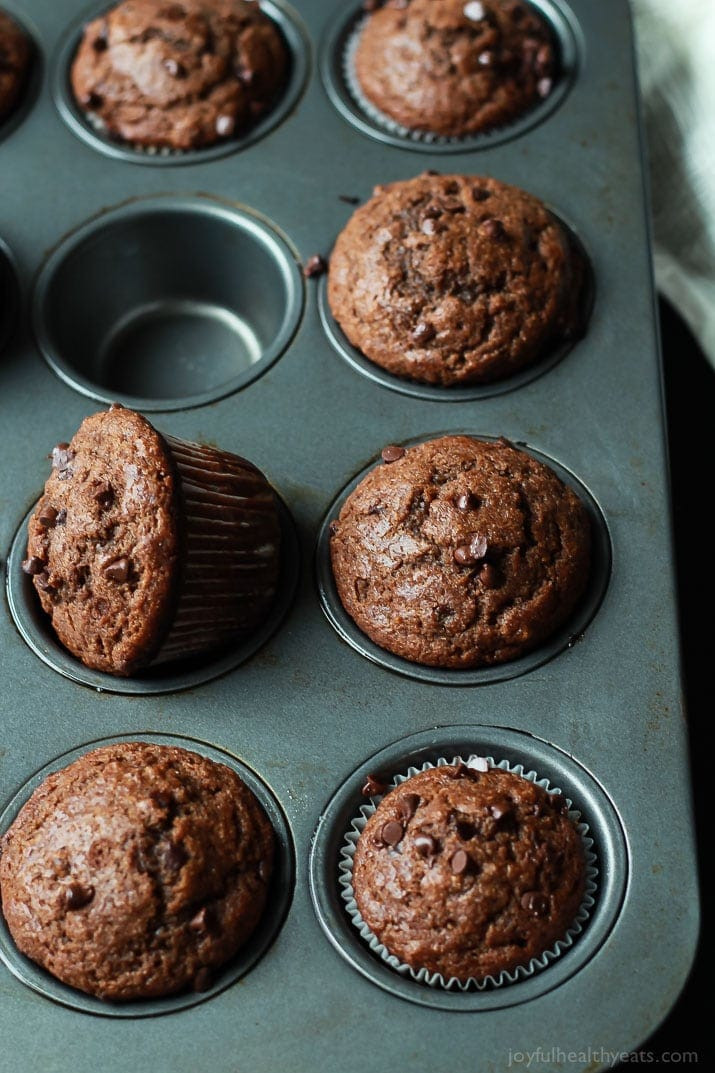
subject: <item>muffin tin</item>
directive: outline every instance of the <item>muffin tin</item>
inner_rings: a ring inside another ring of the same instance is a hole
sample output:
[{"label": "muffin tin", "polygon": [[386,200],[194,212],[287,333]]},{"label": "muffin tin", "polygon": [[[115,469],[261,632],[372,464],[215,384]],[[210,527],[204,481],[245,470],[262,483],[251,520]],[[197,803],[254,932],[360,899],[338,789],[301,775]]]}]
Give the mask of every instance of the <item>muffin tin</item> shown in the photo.
[{"label": "muffin tin", "polygon": [[[278,931],[249,960],[229,966],[216,992],[137,1008],[100,1006],[58,989],[2,939],[0,1031],[7,1070],[196,1070],[272,1072],[281,1069],[508,1070],[517,1051],[627,1051],[641,1044],[669,1010],[685,980],[695,948],[698,918],[685,725],[682,709],[660,375],[630,22],[621,0],[539,0],[568,53],[562,82],[544,105],[510,128],[460,144],[429,144],[376,133],[347,113],[339,85],[345,31],[360,18],[360,3],[302,0],[299,13],[278,0],[263,5],[279,22],[292,52],[291,82],[276,110],[242,141],[182,156],[139,153],[103,140],[66,100],[67,64],[81,22],[104,7],[65,0],[1,0],[30,31],[37,47],[35,82],[21,111],[0,129],[4,181],[0,217],[0,275],[20,283],[19,325],[10,336],[13,311],[2,310],[0,388],[3,437],[0,526],[8,598],[0,612],[3,677],[0,788],[3,830],[37,777],[103,738],[171,736],[200,751],[228,753],[270,802],[286,853],[280,888],[286,901],[267,922]],[[84,416],[114,397],[150,414],[160,429],[246,455],[267,473],[285,502],[284,531],[298,530],[272,623],[248,651],[233,653],[219,666],[182,667],[157,687],[92,677],[52,640],[19,569],[26,516],[42,489],[53,444],[69,439]],[[477,436],[505,436],[547,460],[582,493],[594,520],[597,551],[592,591],[566,630],[522,664],[447,678],[414,667],[395,668],[341,623],[326,567],[325,530],[346,487],[391,444],[464,429]],[[554,207],[581,239],[592,260],[596,300],[586,336],[536,378],[505,381],[498,392],[454,400],[397,391],[357,370],[336,351],[319,279],[304,279],[299,267],[314,253],[328,254],[334,238],[374,184],[409,178],[426,168],[488,174],[522,186]],[[404,978],[371,954],[345,915],[338,884],[338,850],[367,772],[398,773],[413,764],[466,750],[525,765],[564,789],[590,825],[600,866],[596,904],[583,934],[551,965],[527,980],[485,991],[443,992]]]}]

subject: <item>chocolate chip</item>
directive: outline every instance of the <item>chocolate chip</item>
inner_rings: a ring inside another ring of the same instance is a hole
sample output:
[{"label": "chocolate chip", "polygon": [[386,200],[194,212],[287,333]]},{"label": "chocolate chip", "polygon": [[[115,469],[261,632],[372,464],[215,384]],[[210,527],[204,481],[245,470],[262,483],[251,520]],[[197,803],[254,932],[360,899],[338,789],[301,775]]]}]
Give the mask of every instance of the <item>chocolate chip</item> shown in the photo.
[{"label": "chocolate chip", "polygon": [[470,856],[463,850],[459,848],[452,856],[450,860],[450,867],[453,874],[460,875],[467,873],[470,867]]},{"label": "chocolate chip", "polygon": [[451,214],[460,214],[466,212],[466,207],[460,199],[456,197],[442,197],[440,203],[443,210],[444,211]]},{"label": "chocolate chip", "polygon": [[41,559],[35,556],[32,556],[22,562],[21,567],[24,573],[30,576],[35,576],[43,572],[45,565]]},{"label": "chocolate chip", "polygon": [[456,828],[459,838],[465,841],[471,840],[477,833],[477,829],[475,825],[469,821],[463,820],[458,820],[456,823]]},{"label": "chocolate chip", "polygon": [[389,464],[401,459],[406,453],[403,447],[396,445],[388,445],[382,449],[381,455],[383,462]]},{"label": "chocolate chip", "polygon": [[420,834],[415,837],[414,842],[414,846],[417,852],[423,857],[427,857],[434,856],[438,850],[438,843],[432,836],[425,834]]},{"label": "chocolate chip", "polygon": [[563,794],[559,793],[551,793],[549,796],[549,800],[553,808],[558,812],[568,812],[568,804]]},{"label": "chocolate chip", "polygon": [[41,573],[35,576],[35,582],[37,587],[46,592],[54,592],[54,586],[50,584],[48,572],[42,571]]},{"label": "chocolate chip", "polygon": [[485,15],[485,10],[482,3],[477,0],[470,0],[465,5],[463,9],[464,15],[469,19],[473,21],[479,21],[483,19]]},{"label": "chocolate chip", "polygon": [[205,968],[201,968],[197,973],[193,981],[193,988],[195,992],[204,992],[210,989],[212,982],[212,975],[209,969]]},{"label": "chocolate chip", "polygon": [[95,110],[101,107],[105,99],[98,93],[91,91],[83,96],[82,101],[83,105],[90,110]]},{"label": "chocolate chip", "polygon": [[384,844],[395,847],[401,842],[404,834],[403,826],[398,821],[392,820],[383,824],[380,833],[381,840]]},{"label": "chocolate chip", "polygon": [[405,826],[415,814],[421,800],[418,794],[410,793],[404,796],[400,801],[398,807],[398,813]]},{"label": "chocolate chip", "polygon": [[388,786],[376,776],[372,774],[368,774],[361,790],[362,795],[366,797],[371,797],[384,794]]},{"label": "chocolate chip", "polygon": [[36,517],[38,524],[45,528],[52,528],[56,523],[58,516],[58,512],[53,506],[46,506],[41,508]]},{"label": "chocolate chip", "polygon": [[234,116],[224,114],[217,117],[215,123],[215,128],[219,137],[229,137],[234,133],[236,124]]},{"label": "chocolate chip", "polygon": [[105,33],[102,33],[95,38],[92,42],[92,48],[97,52],[102,52],[106,50],[108,46],[107,38]]},{"label": "chocolate chip", "polygon": [[457,764],[448,768],[446,773],[452,778],[463,778],[469,774],[469,769],[461,760]]},{"label": "chocolate chip", "polygon": [[461,511],[465,511],[475,509],[478,505],[478,500],[472,493],[466,492],[468,493],[463,493],[458,496],[455,502],[456,507]]},{"label": "chocolate chip", "polygon": [[169,871],[178,871],[181,866],[188,860],[188,855],[181,845],[169,841],[158,846],[156,850],[156,855],[159,862]]},{"label": "chocolate chip", "polygon": [[129,574],[130,566],[128,558],[121,558],[104,567],[104,574],[107,579],[118,583],[122,583],[127,581]]},{"label": "chocolate chip", "polygon": [[104,483],[95,491],[93,497],[102,509],[107,509],[114,502],[114,492],[110,484]]},{"label": "chocolate chip", "polygon": [[410,335],[415,343],[426,343],[433,339],[437,333],[433,325],[427,322],[419,322]]},{"label": "chocolate chip", "polygon": [[186,76],[186,70],[182,64],[172,58],[169,58],[164,61],[164,66],[167,71],[172,77],[183,78]]},{"label": "chocolate chip", "polygon": [[303,274],[305,278],[311,278],[319,276],[325,273],[328,267],[326,259],[317,253],[308,258],[303,268]]},{"label": "chocolate chip", "polygon": [[552,79],[548,78],[541,78],[537,84],[537,91],[540,97],[545,98],[550,94],[553,84]]},{"label": "chocolate chip", "polygon": [[337,533],[338,529],[338,523],[335,519],[329,523],[329,532],[332,537]]},{"label": "chocolate chip", "polygon": [[481,227],[482,233],[492,240],[499,241],[506,237],[506,232],[500,220],[489,218],[482,222]]},{"label": "chocolate chip", "polygon": [[338,195],[339,200],[347,204],[354,205],[358,205],[361,199],[357,196],[345,195]]},{"label": "chocolate chip", "polygon": [[460,565],[473,565],[483,560],[487,552],[488,546],[486,538],[480,534],[475,534],[471,539],[469,544],[460,545],[455,549],[453,554],[456,562]]},{"label": "chocolate chip", "polygon": [[423,233],[429,236],[433,235],[437,233],[438,227],[434,218],[428,217],[422,220],[420,227]]},{"label": "chocolate chip", "polygon": [[252,85],[256,78],[256,72],[254,69],[243,66],[236,69],[236,75],[239,81],[246,86]]},{"label": "chocolate chip", "polygon": [[68,910],[77,910],[82,908],[91,902],[94,897],[95,891],[93,886],[85,886],[79,883],[71,883],[65,890],[64,895],[65,905]]},{"label": "chocolate chip", "polygon": [[201,933],[208,933],[214,930],[216,925],[216,920],[213,912],[209,907],[203,906],[189,922],[189,927],[194,931]]},{"label": "chocolate chip", "polygon": [[482,187],[474,186],[472,189],[472,195],[473,199],[477,202],[482,202],[486,200],[490,197],[489,191]]},{"label": "chocolate chip", "polygon": [[480,582],[485,589],[492,589],[498,587],[499,577],[498,572],[492,564],[485,563],[478,572],[478,578]]},{"label": "chocolate chip", "polygon": [[367,594],[369,587],[369,583],[367,579],[363,578],[356,578],[354,584],[354,589],[357,600],[360,601],[364,600]]},{"label": "chocolate chip", "polygon": [[485,773],[489,770],[489,764],[485,757],[472,757],[468,762],[468,768],[476,772]]},{"label": "chocolate chip", "polygon": [[52,464],[52,468],[58,470],[58,476],[61,478],[64,471],[68,471],[70,462],[74,459],[75,453],[70,447],[68,443],[61,443],[54,447],[51,454]]},{"label": "chocolate chip", "polygon": [[56,517],[55,524],[58,526],[66,524],[67,514],[67,509],[61,508]]},{"label": "chocolate chip", "polygon": [[479,54],[477,58],[480,65],[486,67],[494,65],[496,61],[496,56],[494,52],[489,50],[485,50]]},{"label": "chocolate chip", "polygon": [[173,798],[170,792],[159,790],[154,790],[149,795],[152,801],[159,807],[165,810],[170,809],[173,804]]},{"label": "chocolate chip", "polygon": [[489,806],[491,814],[495,820],[500,821],[509,818],[513,813],[513,806],[511,801],[507,798],[500,798],[491,805]]},{"label": "chocolate chip", "polygon": [[542,917],[548,914],[549,908],[549,900],[545,895],[537,891],[532,891],[524,893],[520,900],[522,907],[537,916]]}]

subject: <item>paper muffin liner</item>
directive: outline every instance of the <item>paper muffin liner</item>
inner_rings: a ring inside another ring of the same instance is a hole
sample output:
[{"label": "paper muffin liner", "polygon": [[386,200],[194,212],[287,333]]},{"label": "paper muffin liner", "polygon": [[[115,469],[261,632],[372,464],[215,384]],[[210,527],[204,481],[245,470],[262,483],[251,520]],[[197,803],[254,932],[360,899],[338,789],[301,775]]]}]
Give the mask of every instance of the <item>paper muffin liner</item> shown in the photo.
[{"label": "paper muffin liner", "polygon": [[249,462],[228,452],[163,435],[162,439],[175,465],[179,479],[180,519],[183,569],[178,585],[177,601],[169,631],[152,663],[174,661],[226,643],[258,625],[268,612],[276,591],[279,564],[280,532],[275,493],[261,472]]},{"label": "paper muffin liner", "polygon": [[203,150],[210,149],[232,143],[235,139],[231,138],[218,139],[208,145],[186,149],[179,149],[166,146],[139,145],[112,134],[100,116],[93,112],[82,110],[81,113],[84,119],[100,137],[112,145],[147,157],[180,158],[199,153]]},{"label": "paper muffin liner", "polygon": [[[569,949],[582,931],[594,905],[598,874],[597,861],[587,824],[581,821],[579,811],[573,808],[571,800],[567,798],[568,816],[574,823],[582,839],[585,861],[585,885],[583,898],[574,920],[562,938],[539,956],[531,959],[527,964],[499,974],[461,980],[456,977],[445,978],[442,974],[424,969],[414,969],[389,952],[370,929],[361,916],[355,897],[352,882],[354,856],[358,840],[368,820],[384,795],[376,795],[362,805],[347,831],[340,851],[338,867],[338,881],[347,913],[355,927],[372,952],[398,973],[430,987],[448,990],[489,990],[515,983],[545,969],[565,951]],[[532,770],[526,771],[522,764],[514,765],[505,760],[496,761],[491,757],[479,757],[477,753],[449,758],[441,757],[434,763],[426,762],[420,767],[409,767],[406,774],[396,774],[385,793],[421,772],[435,768],[463,763],[468,766],[478,760],[486,760],[488,767],[510,772],[533,782],[551,794],[562,794],[561,790]]]},{"label": "paper muffin liner", "polygon": [[556,81],[547,97],[536,101],[523,112],[502,123],[491,125],[482,131],[458,136],[444,136],[429,131],[405,126],[383,112],[364,94],[357,75],[355,62],[356,54],[362,32],[370,17],[368,13],[357,20],[346,40],[342,58],[342,72],[345,83],[354,101],[371,121],[391,135],[407,140],[433,146],[437,149],[441,147],[460,146],[467,148],[485,143],[485,141],[508,130],[527,116],[536,108],[551,96],[556,86]]}]

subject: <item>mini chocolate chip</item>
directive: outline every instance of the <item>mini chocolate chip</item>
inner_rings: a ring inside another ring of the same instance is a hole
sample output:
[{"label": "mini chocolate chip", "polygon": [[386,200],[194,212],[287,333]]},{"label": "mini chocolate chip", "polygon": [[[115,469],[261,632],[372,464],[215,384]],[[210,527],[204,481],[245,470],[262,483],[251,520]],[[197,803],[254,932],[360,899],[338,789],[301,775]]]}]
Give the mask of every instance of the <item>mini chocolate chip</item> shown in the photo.
[{"label": "mini chocolate chip", "polygon": [[35,576],[35,582],[38,588],[46,592],[54,592],[54,586],[50,584],[48,572],[42,571],[41,573]]},{"label": "mini chocolate chip", "polygon": [[469,769],[461,760],[457,764],[447,769],[447,774],[452,778],[463,778],[469,774]]},{"label": "mini chocolate chip", "polygon": [[361,790],[362,795],[366,797],[378,796],[384,794],[388,786],[376,776],[372,774],[368,774]]},{"label": "mini chocolate chip", "polygon": [[438,843],[432,836],[425,834],[420,834],[415,837],[414,844],[416,851],[423,857],[434,856],[438,850]]},{"label": "mini chocolate chip", "polygon": [[453,556],[456,562],[460,565],[474,565],[484,559],[488,547],[486,539],[483,535],[475,534],[468,544],[459,545],[454,551]]},{"label": "mini chocolate chip", "polygon": [[450,867],[453,874],[458,875],[466,874],[470,867],[470,859],[468,854],[463,850],[459,848],[452,856],[450,860]]},{"label": "mini chocolate chip", "polygon": [[383,462],[389,464],[401,459],[406,453],[404,448],[398,445],[388,445],[382,449],[381,455]]},{"label": "mini chocolate chip", "polygon": [[204,967],[199,970],[193,980],[193,988],[195,992],[203,992],[209,990],[212,984],[212,975],[209,969]]},{"label": "mini chocolate chip", "polygon": [[105,99],[99,94],[93,91],[92,91],[84,95],[82,102],[87,109],[95,110],[101,107]]},{"label": "mini chocolate chip", "polygon": [[552,806],[557,812],[563,812],[568,811],[568,804],[563,794],[559,793],[549,793],[549,799]]},{"label": "mini chocolate chip", "polygon": [[216,924],[215,915],[209,907],[203,906],[190,921],[189,926],[192,930],[201,933],[207,933],[214,930]]},{"label": "mini chocolate chip", "polygon": [[506,233],[502,223],[498,220],[493,218],[488,218],[481,223],[481,230],[487,237],[496,241],[502,240],[506,237]]},{"label": "mini chocolate chip", "polygon": [[465,5],[463,9],[464,15],[469,19],[473,21],[479,21],[483,19],[485,15],[485,10],[482,3],[477,0],[470,0]]},{"label": "mini chocolate chip", "polygon": [[250,86],[255,81],[256,75],[256,71],[247,67],[239,67],[236,71],[236,75],[239,81],[246,86]]},{"label": "mini chocolate chip", "polygon": [[229,137],[234,133],[236,124],[233,116],[225,114],[217,116],[215,123],[215,128],[219,137]]},{"label": "mini chocolate chip", "polygon": [[477,772],[484,773],[489,770],[489,765],[486,759],[487,758],[475,756],[468,761],[468,768]]},{"label": "mini chocolate chip", "polygon": [[41,559],[35,556],[32,556],[22,562],[21,567],[24,573],[30,576],[35,576],[43,572],[45,565]]},{"label": "mini chocolate chip", "polygon": [[548,914],[549,908],[549,900],[545,895],[537,891],[532,891],[524,893],[520,900],[522,907],[540,918]]},{"label": "mini chocolate chip", "polygon": [[68,443],[58,443],[51,452],[52,468],[61,470],[67,467],[70,461],[74,460],[75,454]]},{"label": "mini chocolate chip", "polygon": [[369,588],[369,583],[367,579],[363,578],[356,578],[354,584],[355,597],[360,601],[364,600]]},{"label": "mini chocolate chip", "polygon": [[164,66],[167,71],[172,77],[183,78],[186,76],[186,70],[182,64],[172,58],[169,58],[164,61]]},{"label": "mini chocolate chip", "polygon": [[410,793],[404,796],[400,801],[398,805],[398,812],[401,819],[406,825],[415,814],[421,800],[418,794]]},{"label": "mini chocolate chip", "polygon": [[66,524],[67,514],[67,509],[61,508],[56,517],[55,524],[58,526]]},{"label": "mini chocolate chip", "polygon": [[[478,63],[482,66],[486,67],[495,65],[496,57],[494,52],[489,50],[485,50],[478,54]],[[481,198],[476,200],[482,200]]]},{"label": "mini chocolate chip", "polygon": [[475,534],[470,542],[470,552],[477,561],[482,559],[486,556],[488,548],[488,543],[486,538],[481,534]]},{"label": "mini chocolate chip", "polygon": [[52,528],[56,523],[58,516],[58,511],[53,507],[48,505],[40,509],[36,519],[39,525],[45,528]]},{"label": "mini chocolate chip", "polygon": [[338,529],[338,523],[335,519],[329,523],[329,532],[332,537],[337,533]]},{"label": "mini chocolate chip", "polygon": [[437,333],[433,325],[427,322],[419,322],[410,335],[415,343],[426,343],[433,339]]},{"label": "mini chocolate chip", "polygon": [[553,84],[552,79],[548,78],[541,78],[537,84],[537,92],[542,98],[546,98],[551,92]]},{"label": "mini chocolate chip", "polygon": [[458,496],[455,502],[456,507],[461,511],[464,511],[474,509],[478,506],[478,502],[475,496],[471,493],[467,492],[468,493],[463,493]]},{"label": "mini chocolate chip", "polygon": [[303,268],[303,274],[305,278],[311,278],[319,276],[325,273],[328,267],[326,259],[317,253],[308,258]]},{"label": "mini chocolate chip", "polygon": [[380,837],[382,842],[389,846],[395,847],[401,842],[404,835],[403,826],[398,821],[392,820],[383,824],[380,831]]},{"label": "mini chocolate chip", "polygon": [[437,231],[437,225],[434,218],[428,217],[422,220],[420,227],[423,233],[429,236],[434,235]]},{"label": "mini chocolate chip", "polygon": [[188,860],[188,855],[181,845],[170,841],[160,845],[156,848],[156,855],[160,863],[167,869],[171,871],[178,871],[181,866]]},{"label": "mini chocolate chip", "polygon": [[173,805],[173,798],[170,792],[160,790],[153,790],[149,795],[152,801],[153,801],[161,808],[167,810]]},{"label": "mini chocolate chip", "polygon": [[478,578],[480,582],[485,589],[492,589],[496,587],[499,579],[497,570],[491,563],[485,563],[478,573]]},{"label": "mini chocolate chip", "polygon": [[453,555],[455,561],[460,565],[472,565],[474,561],[470,553],[469,545],[460,545],[455,548]]},{"label": "mini chocolate chip", "polygon": [[444,211],[451,214],[460,214],[465,212],[466,210],[465,206],[461,200],[456,197],[443,197],[440,202],[441,205]]},{"label": "mini chocolate chip", "polygon": [[459,838],[465,841],[471,840],[477,833],[477,829],[475,825],[469,821],[463,820],[456,820],[456,828]]},{"label": "mini chocolate chip", "polygon": [[84,886],[79,883],[71,883],[65,890],[64,895],[65,905],[68,910],[77,910],[82,908],[91,902],[94,897],[95,891],[93,886]]},{"label": "mini chocolate chip", "polygon": [[507,798],[500,798],[491,805],[489,806],[491,814],[495,820],[499,821],[511,816],[513,812],[513,806],[511,801]]},{"label": "mini chocolate chip", "polygon": [[92,42],[92,48],[97,52],[102,52],[106,50],[108,46],[107,38],[105,33],[100,33]]},{"label": "mini chocolate chip", "polygon": [[437,176],[441,174],[438,170],[434,169],[426,169],[422,174],[426,176]]},{"label": "mini chocolate chip", "polygon": [[358,205],[361,199],[359,197],[350,195],[338,195],[339,200],[347,204],[352,205]]},{"label": "mini chocolate chip", "polygon": [[489,191],[482,187],[474,186],[471,191],[473,199],[477,202],[482,202],[486,200],[490,197]]},{"label": "mini chocolate chip", "polygon": [[106,509],[114,502],[114,492],[112,488],[109,484],[105,483],[100,486],[94,493],[93,497],[102,509]]},{"label": "mini chocolate chip", "polygon": [[121,558],[108,565],[104,568],[104,574],[107,579],[119,583],[123,583],[128,579],[130,566],[128,558]]}]

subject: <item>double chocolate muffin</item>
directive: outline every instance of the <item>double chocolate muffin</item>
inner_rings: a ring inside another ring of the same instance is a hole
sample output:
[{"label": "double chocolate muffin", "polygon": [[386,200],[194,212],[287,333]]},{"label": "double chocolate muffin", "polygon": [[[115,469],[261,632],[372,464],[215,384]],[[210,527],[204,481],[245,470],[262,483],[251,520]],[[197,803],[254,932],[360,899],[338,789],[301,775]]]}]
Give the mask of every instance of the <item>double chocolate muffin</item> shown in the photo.
[{"label": "double chocolate muffin", "polygon": [[280,536],[276,495],[260,471],[248,461],[220,450],[160,435],[143,416],[115,404],[109,410],[87,417],[70,443],[60,443],[52,451],[52,472],[29,523],[27,557],[23,564],[62,644],[88,667],[119,676],[129,676],[149,666],[191,657],[233,643],[258,626],[269,611],[276,589],[279,566]]},{"label": "double chocolate muffin", "polygon": [[138,147],[188,150],[210,145],[241,133],[268,110],[285,82],[289,61],[286,46],[279,30],[254,0],[125,0],[87,25],[70,73],[73,92],[80,107],[101,122],[108,134]]},{"label": "double chocolate muffin", "polygon": [[383,451],[383,463],[372,470],[348,497],[337,520],[332,523],[330,545],[333,573],[340,600],[358,627],[382,648],[415,663],[444,668],[469,668],[512,660],[540,644],[570,616],[587,585],[590,561],[590,524],[581,500],[549,468],[505,441],[486,442],[455,434],[407,448],[392,446]]},{"label": "double chocolate muffin", "polygon": [[355,74],[362,93],[378,112],[409,129],[453,138],[484,132],[521,116],[551,92],[559,65],[553,36],[546,22],[530,5],[519,0],[386,0],[368,0],[366,6],[371,12],[360,36],[355,55]]},{"label": "double chocolate muffin", "polygon": [[32,50],[30,42],[26,34],[8,14],[0,9],[0,123],[16,108],[26,84],[30,66]]},{"label": "double chocolate muffin", "polygon": [[362,919],[387,950],[413,969],[443,974],[444,979],[477,980],[525,966],[565,938],[577,915],[585,890],[585,857],[581,836],[567,813],[565,800],[524,778],[477,761],[477,769],[462,764],[429,769],[400,784],[385,796],[359,836],[354,859],[352,886]]},{"label": "double chocolate muffin", "polygon": [[214,970],[231,959],[255,930],[265,906],[274,852],[274,835],[268,819],[253,793],[230,768],[180,748],[133,742],[99,747],[46,779],[26,803],[0,844],[0,891],[3,915],[18,949],[66,984],[108,1001],[156,998],[193,987],[202,991],[211,985]]},{"label": "double chocolate muffin", "polygon": [[451,385],[481,383],[507,377],[541,358],[584,329],[587,275],[583,256],[568,230],[538,199],[517,188],[487,177],[425,173],[413,179],[376,187],[373,198],[357,209],[337,240],[330,261],[328,296],[332,313],[351,343],[373,362],[396,376],[432,384]]}]

